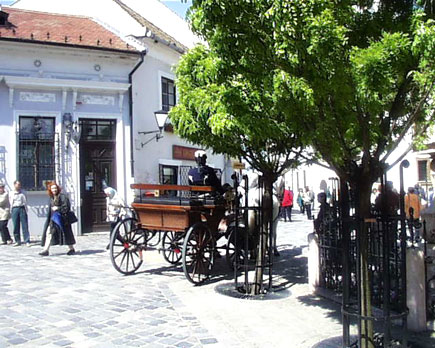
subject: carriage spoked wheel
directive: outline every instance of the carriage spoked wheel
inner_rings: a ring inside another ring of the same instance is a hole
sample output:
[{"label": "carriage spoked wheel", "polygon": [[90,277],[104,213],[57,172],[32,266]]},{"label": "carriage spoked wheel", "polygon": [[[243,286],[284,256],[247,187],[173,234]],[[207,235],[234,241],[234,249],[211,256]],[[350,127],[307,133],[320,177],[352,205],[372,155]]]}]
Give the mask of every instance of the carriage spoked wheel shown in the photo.
[{"label": "carriage spoked wheel", "polygon": [[235,270],[236,262],[237,260],[237,270],[239,270],[244,263],[245,259],[246,252],[243,245],[244,241],[243,238],[238,237],[237,246],[238,251],[236,256],[236,247],[235,243],[234,230],[228,237],[226,247],[226,261],[231,270]]},{"label": "carriage spoked wheel", "polygon": [[112,264],[117,271],[123,274],[127,275],[135,273],[141,265],[143,261],[143,251],[146,246],[147,231],[136,227],[132,225],[132,221],[125,221],[127,218],[116,225],[111,237],[110,246],[110,255]]},{"label": "carriage spoked wheel", "polygon": [[214,240],[210,231],[205,223],[197,223],[189,229],[184,240],[182,252],[182,261],[184,274],[189,281],[194,284],[200,284],[209,278],[211,269],[212,269],[214,261]]},{"label": "carriage spoked wheel", "polygon": [[184,238],[184,233],[179,233],[171,231],[168,231],[164,233],[162,240],[163,253],[164,259],[168,262],[172,264],[177,264],[181,261],[182,257],[182,251]]}]

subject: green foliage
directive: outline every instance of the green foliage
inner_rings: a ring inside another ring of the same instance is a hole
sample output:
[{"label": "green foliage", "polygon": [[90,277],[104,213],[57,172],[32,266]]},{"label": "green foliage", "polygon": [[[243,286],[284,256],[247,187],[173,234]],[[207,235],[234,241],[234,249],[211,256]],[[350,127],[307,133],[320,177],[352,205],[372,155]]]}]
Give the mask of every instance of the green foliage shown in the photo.
[{"label": "green foliage", "polygon": [[225,61],[210,50],[203,46],[198,46],[181,58],[176,71],[177,75],[177,87],[180,95],[179,102],[170,112],[170,117],[176,133],[192,142],[212,149],[218,153],[225,153],[235,157],[242,156],[256,169],[269,175],[276,177],[287,167],[295,163],[296,159],[291,153],[300,148],[301,142],[296,136],[291,124],[282,111],[282,105],[277,105],[281,91],[279,79],[273,72],[262,77],[261,83],[252,83],[240,73],[234,74],[227,69]]},{"label": "green foliage", "polygon": [[[209,43],[209,55],[213,56],[214,84],[209,84],[210,90],[202,91],[210,100],[232,102],[224,110],[211,110],[221,122],[210,129],[214,132],[239,129],[258,145],[258,139],[253,137],[253,130],[260,130],[265,137],[272,136],[274,142],[279,142],[284,130],[296,133],[308,143],[344,178],[356,186],[359,182],[376,180],[384,166],[389,154],[408,131],[423,131],[433,118],[432,97],[435,78],[434,59],[434,31],[429,2],[406,0],[402,1],[272,0],[195,0],[190,13],[192,28]],[[244,113],[252,107],[253,111],[250,128],[246,128]],[[273,117],[268,120],[254,112],[261,109],[271,110]],[[220,91],[211,97],[212,87]],[[230,121],[225,117],[225,113],[231,114]],[[257,120],[261,125],[253,126]]]}]

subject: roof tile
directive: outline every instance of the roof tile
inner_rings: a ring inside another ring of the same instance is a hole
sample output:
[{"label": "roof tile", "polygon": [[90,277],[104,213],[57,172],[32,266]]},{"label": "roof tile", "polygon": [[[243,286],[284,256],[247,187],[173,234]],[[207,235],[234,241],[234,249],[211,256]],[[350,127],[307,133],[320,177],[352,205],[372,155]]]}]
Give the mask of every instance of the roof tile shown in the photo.
[{"label": "roof tile", "polygon": [[2,11],[9,14],[8,21],[9,25],[5,26],[0,26],[0,37],[5,38],[9,38],[31,40],[42,42],[59,43],[83,46],[87,46],[123,50],[135,51],[137,50],[114,33],[105,28],[90,18],[82,16],[76,16],[24,10],[8,7],[2,7]]}]

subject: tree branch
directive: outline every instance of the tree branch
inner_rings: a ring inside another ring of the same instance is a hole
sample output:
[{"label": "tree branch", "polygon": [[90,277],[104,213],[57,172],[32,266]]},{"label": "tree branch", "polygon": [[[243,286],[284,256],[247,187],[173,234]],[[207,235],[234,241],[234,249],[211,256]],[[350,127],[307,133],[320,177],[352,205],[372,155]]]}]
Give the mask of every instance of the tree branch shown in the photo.
[{"label": "tree branch", "polygon": [[398,145],[401,142],[411,126],[415,123],[415,121],[420,114],[421,110],[421,108],[426,101],[428,97],[434,86],[434,82],[430,87],[424,95],[420,100],[416,108],[410,116],[409,118],[398,137],[392,144],[390,148],[380,161],[385,162],[386,160],[391,154]]}]

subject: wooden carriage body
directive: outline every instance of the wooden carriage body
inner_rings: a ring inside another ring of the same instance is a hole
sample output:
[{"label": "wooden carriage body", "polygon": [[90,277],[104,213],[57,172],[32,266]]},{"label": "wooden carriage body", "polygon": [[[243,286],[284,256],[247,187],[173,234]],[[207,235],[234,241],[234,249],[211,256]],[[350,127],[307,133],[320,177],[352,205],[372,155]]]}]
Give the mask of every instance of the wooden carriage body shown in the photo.
[{"label": "wooden carriage body", "polygon": [[[130,187],[140,192],[132,206],[138,216],[140,228],[155,231],[165,231],[186,232],[188,228],[199,222],[205,222],[212,233],[217,230],[218,225],[220,221],[225,214],[225,205],[222,199],[218,199],[210,196],[214,190],[211,186],[155,185],[157,184],[134,184]],[[158,196],[148,197],[144,192],[149,192],[151,191],[158,192]],[[178,192],[178,196],[169,196],[164,194],[170,192]]]},{"label": "wooden carriage body", "polygon": [[[111,236],[110,251],[112,263],[116,270],[124,274],[132,274],[140,267],[144,259],[143,253],[161,244],[158,250],[163,252],[163,256],[169,263],[174,264],[182,263],[184,273],[187,279],[194,284],[199,284],[205,281],[209,276],[214,263],[214,256],[217,251],[217,241],[226,234],[219,230],[219,223],[226,219],[226,202],[224,198],[213,193],[214,189],[209,186],[190,186],[146,184],[134,184],[130,187],[136,191],[135,200],[132,206],[136,216],[126,218],[117,223]],[[229,264],[233,265],[234,255],[234,246],[226,246],[226,254]],[[158,242],[154,244],[150,243],[154,236],[158,236]]]}]

